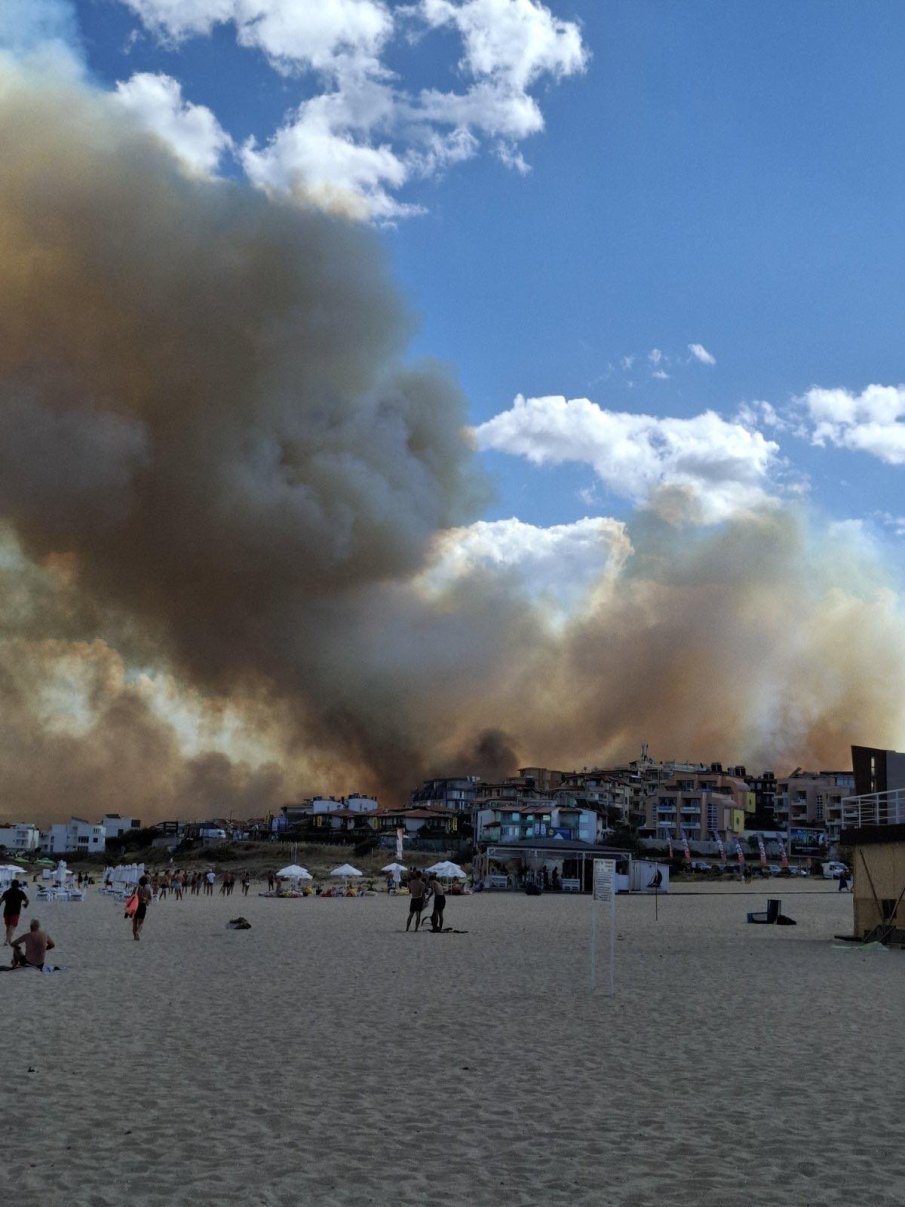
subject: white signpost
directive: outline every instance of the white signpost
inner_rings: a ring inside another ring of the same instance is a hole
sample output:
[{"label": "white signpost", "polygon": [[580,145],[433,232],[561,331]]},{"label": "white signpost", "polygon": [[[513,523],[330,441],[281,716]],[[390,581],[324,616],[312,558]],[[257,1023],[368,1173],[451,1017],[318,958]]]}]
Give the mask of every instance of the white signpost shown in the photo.
[{"label": "white signpost", "polygon": [[590,991],[595,991],[597,980],[597,937],[598,915],[601,909],[605,909],[608,917],[609,929],[609,954],[606,981],[606,992],[612,996],[615,992],[615,947],[616,925],[616,896],[615,877],[616,861],[609,859],[594,859],[593,871]]}]

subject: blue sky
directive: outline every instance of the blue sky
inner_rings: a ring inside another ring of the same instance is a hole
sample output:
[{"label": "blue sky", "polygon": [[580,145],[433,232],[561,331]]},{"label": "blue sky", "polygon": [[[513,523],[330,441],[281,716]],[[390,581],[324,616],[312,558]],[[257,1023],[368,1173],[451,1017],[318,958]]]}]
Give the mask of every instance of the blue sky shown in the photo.
[{"label": "blue sky", "polygon": [[[759,3],[558,0],[547,8],[533,0],[469,0],[485,33],[515,9],[525,25],[554,26],[560,42],[519,85],[542,116],[543,129],[499,137],[473,124],[474,144],[468,154],[371,190],[382,198],[363,219],[377,222],[419,326],[411,352],[447,360],[463,384],[476,425],[508,409],[515,396],[589,398],[604,410],[689,420],[711,408],[731,423],[742,407],[767,401],[782,418],[771,426],[749,414],[746,420],[777,446],[769,466],[757,472],[768,495],[794,490],[831,519],[869,522],[903,513],[898,460],[872,442],[870,452],[854,449],[850,422],[815,446],[813,419],[792,402],[812,388],[843,388],[855,397],[871,383],[894,387],[901,379],[903,229],[899,203],[905,183],[905,110],[901,69],[905,15],[896,3]],[[178,82],[178,105],[202,105],[236,149],[252,137],[262,149],[302,102],[343,88],[369,54],[397,92],[411,99],[427,88],[466,96],[474,82],[505,76],[505,38],[490,69],[468,70],[465,34],[447,19],[417,20],[405,6],[359,0],[361,12],[382,15],[386,26],[380,44],[332,45],[316,67],[307,61],[302,28],[291,60],[275,63],[280,37],[239,32],[241,0],[77,0],[71,9],[86,70],[102,88],[113,89],[139,74]],[[598,510],[622,516],[639,503],[596,466],[565,460],[537,466],[503,448],[486,448],[481,458],[496,484],[490,519],[516,515],[534,524],[567,523]],[[284,23],[311,5],[263,0],[257,9]],[[359,129],[352,135],[359,145],[380,146],[388,128]],[[240,156],[226,149],[213,171],[241,176]],[[688,352],[695,343],[716,362],[706,365]],[[390,139],[404,159],[405,139],[396,128]],[[505,155],[522,157],[522,169],[504,165]]]}]

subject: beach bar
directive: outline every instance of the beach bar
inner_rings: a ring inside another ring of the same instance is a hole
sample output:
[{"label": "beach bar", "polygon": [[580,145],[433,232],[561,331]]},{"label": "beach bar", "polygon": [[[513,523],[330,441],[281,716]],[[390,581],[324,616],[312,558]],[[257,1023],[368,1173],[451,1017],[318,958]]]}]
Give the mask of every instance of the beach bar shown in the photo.
[{"label": "beach bar", "polygon": [[840,850],[850,852],[853,874],[854,934],[857,938],[882,937],[885,942],[905,943],[905,790],[899,788],[846,799],[843,803],[843,826],[839,840]]},{"label": "beach bar", "polygon": [[[611,859],[616,861],[616,892],[668,892],[669,869],[667,864],[637,859],[625,850],[608,848],[575,840],[547,838],[488,845],[476,861],[474,880],[491,889],[523,889],[530,885],[538,887],[554,887],[564,892],[590,893],[592,888],[594,859]],[[659,880],[653,884],[659,871]]]}]

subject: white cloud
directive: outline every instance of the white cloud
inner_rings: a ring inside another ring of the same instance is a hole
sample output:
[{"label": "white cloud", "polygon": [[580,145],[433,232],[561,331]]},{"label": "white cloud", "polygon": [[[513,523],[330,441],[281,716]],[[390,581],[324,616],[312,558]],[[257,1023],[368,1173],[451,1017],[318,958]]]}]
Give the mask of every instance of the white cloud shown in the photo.
[{"label": "white cloud", "polygon": [[693,358],[706,365],[711,366],[716,365],[716,359],[701,343],[689,343],[687,346]]},{"label": "white cloud", "polygon": [[127,82],[117,82],[116,95],[121,104],[138,119],[143,126],[153,132],[170,146],[184,163],[198,173],[213,174],[224,152],[231,148],[232,142],[209,108],[183,100],[180,83],[170,76],[143,72],[134,74]]},{"label": "white cloud", "polygon": [[[387,220],[420,211],[418,206],[398,200],[398,192],[415,178],[436,174],[477,154],[484,144],[507,166],[524,175],[529,167],[517,144],[544,129],[543,114],[529,89],[545,77],[562,78],[583,69],[588,59],[577,23],[557,19],[539,0],[426,0],[393,8],[382,0],[336,0],[318,4],[292,0],[121,0],[160,38],[174,42],[210,34],[217,25],[234,24],[238,44],[264,52],[273,67],[285,74],[313,72],[316,84],[282,127],[260,143],[251,141],[242,149],[241,160],[252,182],[365,217]],[[395,37],[413,33],[417,39],[444,28],[459,35],[461,50],[457,71],[466,82],[461,92],[439,86],[410,91],[385,67],[384,53]]]},{"label": "white cloud", "polygon": [[651,374],[652,378],[659,380],[669,380],[671,375],[662,369],[656,369]]},{"label": "white cloud", "polygon": [[569,613],[592,591],[618,575],[633,550],[623,524],[613,518],[583,518],[572,524],[538,527],[514,518],[492,522],[480,521],[469,527],[449,530],[439,539],[433,563],[420,580],[421,587],[431,593],[442,592],[472,575],[485,570],[502,571],[514,577],[526,595],[550,604],[559,612]]},{"label": "white cloud", "polygon": [[544,74],[562,77],[583,70],[588,60],[578,24],[557,19],[546,6],[533,0],[422,0],[421,11],[428,24],[435,27],[453,25],[462,35],[464,51],[460,66],[462,71],[476,78],[490,78],[502,81],[514,92],[522,92]]},{"label": "white cloud", "polygon": [[568,400],[560,395],[527,399],[518,395],[512,408],[474,429],[478,447],[520,455],[537,465],[571,462],[590,465],[610,490],[640,506],[652,507],[671,519],[713,523],[769,505],[773,501],[767,489],[778,446],[758,432],[725,420],[709,411],[690,419],[660,418],[648,415],[606,411],[587,399]]},{"label": "white cloud", "polygon": [[868,453],[889,464],[905,464],[905,385],[883,386],[874,384],[867,387],[857,396],[844,389],[811,388],[800,401],[810,426],[811,442],[816,445],[832,444],[839,447]]},{"label": "white cloud", "polygon": [[295,0],[122,0],[154,33],[174,41],[211,33],[216,25],[234,22],[238,42],[244,46],[261,50],[282,69],[311,69],[320,71],[353,66],[360,71],[376,70],[384,43],[392,32],[392,18],[386,5],[378,0],[335,0],[318,3]]},{"label": "white cloud", "polygon": [[392,117],[393,101],[389,88],[370,80],[355,92],[335,92],[313,98],[302,105],[290,122],[277,132],[266,147],[259,149],[253,141],[243,146],[240,157],[247,175],[253,183],[276,191],[297,192],[328,208],[340,208],[361,218],[369,215],[386,221],[414,210],[397,202],[388,190],[400,188],[410,176],[411,166],[394,151],[388,141],[367,140],[369,133]]}]

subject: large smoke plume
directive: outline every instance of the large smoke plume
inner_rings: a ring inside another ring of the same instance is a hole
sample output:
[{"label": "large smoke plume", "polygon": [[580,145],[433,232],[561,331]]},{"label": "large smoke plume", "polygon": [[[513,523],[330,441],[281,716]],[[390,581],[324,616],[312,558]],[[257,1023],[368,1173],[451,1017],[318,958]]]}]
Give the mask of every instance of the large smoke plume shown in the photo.
[{"label": "large smoke plume", "polygon": [[882,685],[905,670],[898,604],[858,547],[826,556],[802,520],[782,511],[685,539],[653,515],[632,527],[625,570],[609,574],[567,623],[554,624],[511,570],[474,569],[429,592],[422,577],[446,532],[477,517],[484,492],[464,430],[467,409],[452,378],[439,366],[404,363],[409,318],[389,280],[378,237],[340,219],[274,202],[243,185],[193,178],[107,98],[78,84],[48,85],[7,64],[0,72],[0,595],[1,787],[4,813],[27,818],[115,809],[152,816],[259,812],[305,790],[362,788],[395,796],[440,767],[505,774],[518,761],[563,765],[632,754],[644,738],[662,755],[845,763],[849,740],[893,741],[902,710],[897,695]]}]

